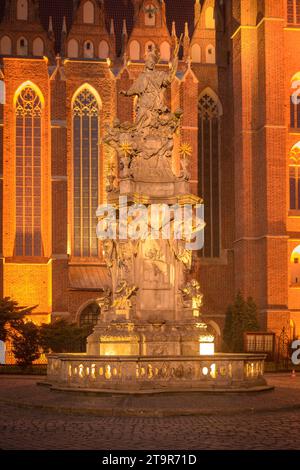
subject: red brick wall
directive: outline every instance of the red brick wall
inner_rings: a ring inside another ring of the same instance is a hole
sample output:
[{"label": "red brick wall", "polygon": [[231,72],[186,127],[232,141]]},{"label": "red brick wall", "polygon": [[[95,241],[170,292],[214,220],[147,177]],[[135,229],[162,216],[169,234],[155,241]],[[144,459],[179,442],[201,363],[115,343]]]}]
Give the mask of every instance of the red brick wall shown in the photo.
[{"label": "red brick wall", "polygon": [[[208,87],[219,97],[223,110],[221,122],[220,197],[221,254],[219,259],[196,259],[193,275],[200,279],[204,296],[203,312],[206,318],[214,320],[222,327],[227,306],[232,301],[237,290],[241,289],[245,296],[252,295],[259,307],[262,327],[278,331],[290,319],[289,298],[293,299],[291,308],[293,321],[300,317],[300,292],[296,295],[289,285],[289,260],[291,251],[300,241],[300,219],[291,218],[288,213],[288,151],[300,138],[300,134],[289,129],[289,102],[291,78],[299,71],[300,33],[298,28],[286,28],[286,0],[233,0],[226,2],[227,22],[225,31],[206,31],[203,16],[191,40],[200,44],[204,61],[206,44],[211,43],[216,46],[217,64],[192,64],[189,71],[187,63],[181,62],[179,68],[180,74],[167,92],[167,101],[172,110],[182,106],[184,112],[180,136],[175,138],[174,169],[179,170],[179,145],[183,142],[189,143],[193,150],[191,162],[192,189],[195,194],[198,190],[198,102],[201,92]],[[7,103],[4,108],[4,129],[0,126],[0,143],[3,130],[4,170],[3,189],[3,253],[6,258],[13,257],[15,208],[14,193],[14,156],[13,99],[16,89],[26,80],[32,80],[41,90],[45,99],[44,156],[45,173],[43,199],[44,203],[43,239],[46,255],[52,260],[42,275],[51,280],[50,301],[45,293],[43,302],[55,313],[70,311],[72,319],[84,302],[97,297],[97,293],[68,291],[68,257],[71,253],[72,213],[72,141],[71,108],[72,98],[80,86],[87,83],[96,90],[102,100],[101,123],[101,136],[105,131],[105,125],[111,123],[116,116],[123,121],[133,120],[133,101],[118,94],[123,89],[128,89],[134,79],[143,68],[143,64],[131,63],[122,68],[121,59],[112,65],[120,72],[113,74],[105,62],[65,60],[50,81],[47,61],[42,60],[20,59],[3,59],[3,70],[7,87]],[[165,24],[146,35],[139,17],[131,37],[140,41],[142,51],[148,39],[155,39],[158,44],[170,38]],[[100,151],[100,193],[99,202],[105,200],[105,170],[110,151],[101,144]],[[73,26],[72,34],[84,39],[85,28],[77,24]],[[21,268],[14,273],[10,270],[11,279],[21,284],[14,286],[18,293],[24,280],[17,281]],[[293,240],[288,249],[288,236]],[[0,278],[2,266],[0,259]]]}]

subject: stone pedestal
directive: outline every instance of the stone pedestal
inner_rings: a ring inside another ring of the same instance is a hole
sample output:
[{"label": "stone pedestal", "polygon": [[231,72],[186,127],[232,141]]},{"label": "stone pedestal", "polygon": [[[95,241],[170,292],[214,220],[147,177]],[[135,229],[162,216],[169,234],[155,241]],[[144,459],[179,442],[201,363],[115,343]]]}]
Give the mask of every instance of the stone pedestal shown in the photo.
[{"label": "stone pedestal", "polygon": [[199,345],[201,337],[209,334],[206,325],[194,319],[186,321],[155,321],[157,322],[135,320],[128,322],[125,319],[121,322],[117,320],[107,323],[100,321],[88,339],[87,350],[87,355],[134,356],[194,356],[199,354]]}]

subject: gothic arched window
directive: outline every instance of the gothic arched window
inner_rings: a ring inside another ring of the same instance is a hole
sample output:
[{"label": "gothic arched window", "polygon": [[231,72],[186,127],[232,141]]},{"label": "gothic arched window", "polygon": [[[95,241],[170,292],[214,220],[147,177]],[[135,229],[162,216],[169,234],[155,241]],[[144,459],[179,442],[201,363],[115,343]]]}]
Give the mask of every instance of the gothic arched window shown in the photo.
[{"label": "gothic arched window", "polygon": [[290,24],[300,24],[300,0],[287,0],[287,22]]},{"label": "gothic arched window", "polygon": [[12,53],[12,43],[11,38],[7,36],[3,36],[1,39],[0,44],[0,51],[1,55],[11,55]]},{"label": "gothic arched window", "polygon": [[299,287],[300,281],[300,245],[299,245],[294,248],[294,249],[291,255],[290,260],[290,281],[291,285],[298,285]]},{"label": "gothic arched window", "polygon": [[170,44],[166,41],[165,41],[161,44],[160,48],[160,52],[161,60],[167,62],[170,60],[171,54],[171,49]]},{"label": "gothic arched window", "polygon": [[289,154],[289,181],[290,203],[290,210],[300,210],[300,141],[293,146]]},{"label": "gothic arched window", "polygon": [[70,40],[68,43],[68,57],[73,58],[77,58],[79,54],[79,50],[78,41],[74,39],[70,39]]},{"label": "gothic arched window", "polygon": [[16,126],[16,233],[15,254],[18,256],[42,256],[41,227],[41,137],[42,115],[42,102],[36,90],[29,85],[23,88],[17,96],[15,104]]},{"label": "gothic arched window", "polygon": [[93,24],[94,22],[94,4],[90,1],[89,0],[85,2],[83,8],[83,23],[88,24]]},{"label": "gothic arched window", "polygon": [[83,48],[84,56],[84,58],[93,58],[94,56],[94,46],[92,41],[88,40],[89,41],[85,41]]},{"label": "gothic arched window", "polygon": [[215,47],[212,45],[208,45],[206,48],[206,63],[211,64],[215,64],[216,60],[216,58]]},{"label": "gothic arched window", "polygon": [[129,56],[130,54],[130,59],[134,61],[140,60],[140,45],[138,41],[134,40],[132,41],[131,41],[129,49],[130,51]]},{"label": "gothic arched window", "polygon": [[44,54],[44,43],[42,39],[40,38],[35,38],[33,42],[33,55],[36,56],[43,56]]},{"label": "gothic arched window", "polygon": [[90,304],[86,307],[84,309],[81,313],[79,323],[80,321],[80,326],[95,326],[97,323],[101,310],[99,306],[96,302]]},{"label": "gothic arched window", "polygon": [[145,17],[145,25],[148,26],[155,26],[156,22],[156,15],[157,9],[153,4],[149,4],[144,7]]},{"label": "gothic arched window", "polygon": [[88,87],[84,87],[77,93],[73,102],[72,112],[73,114],[73,207],[74,211],[73,250],[73,255],[77,257],[98,257],[98,242],[96,234],[97,219],[96,212],[98,205],[98,195],[99,165],[98,161],[99,137],[99,105],[96,96],[92,93]]},{"label": "gothic arched window", "polygon": [[156,47],[154,42],[152,41],[148,41],[145,46],[145,55],[147,56],[148,53],[155,50]]},{"label": "gothic arched window", "polygon": [[197,63],[201,63],[201,48],[199,44],[196,43],[192,45],[191,52],[191,56],[192,62]]},{"label": "gothic arched window", "polygon": [[102,40],[99,45],[99,58],[104,59],[108,58],[109,56],[109,45],[106,40]]},{"label": "gothic arched window", "polygon": [[17,55],[22,56],[27,56],[28,54],[28,42],[26,38],[22,37],[17,40]]},{"label": "gothic arched window", "polygon": [[28,0],[18,0],[17,3],[17,20],[28,20]]},{"label": "gothic arched window", "polygon": [[204,200],[206,228],[204,233],[205,239],[204,247],[201,255],[210,258],[219,257],[220,253],[220,179],[219,175],[220,157],[220,138],[221,106],[217,98],[212,91],[208,90],[202,93],[199,102],[199,166],[199,173],[198,177],[199,185],[199,194]]},{"label": "gothic arched window", "polygon": [[214,8],[213,10],[213,7],[207,7],[205,13],[205,27],[208,29],[215,29]]}]

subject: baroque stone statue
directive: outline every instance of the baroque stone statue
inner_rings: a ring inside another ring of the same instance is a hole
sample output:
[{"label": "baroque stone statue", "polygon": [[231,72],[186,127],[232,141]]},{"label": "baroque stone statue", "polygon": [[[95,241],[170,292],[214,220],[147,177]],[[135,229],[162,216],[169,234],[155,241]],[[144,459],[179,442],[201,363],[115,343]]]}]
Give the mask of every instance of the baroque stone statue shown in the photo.
[{"label": "baroque stone statue", "polygon": [[[108,221],[105,214],[99,215],[102,225],[110,228],[110,236],[102,238],[103,255],[111,280],[111,305],[103,314],[102,319],[89,339],[88,348],[91,353],[101,350],[119,353],[121,347],[122,354],[162,355],[193,354],[199,350],[199,321],[202,298],[199,285],[195,280],[187,284],[186,277],[192,266],[192,252],[189,244],[198,228],[193,211],[186,210],[186,204],[193,210],[201,199],[190,194],[189,158],[193,150],[190,145],[183,143],[177,148],[177,157],[181,157],[181,168],[177,177],[172,171],[172,161],[174,146],[174,136],[180,125],[182,110],[170,111],[165,100],[165,92],[177,73],[180,40],[175,47],[174,56],[169,69],[158,68],[159,56],[156,50],[148,51],[143,70],[128,90],[120,92],[127,97],[136,97],[136,122],[122,122],[116,117],[112,126],[108,128],[103,142],[117,153],[109,160],[118,164],[118,174],[114,174],[114,167],[110,165],[107,180],[107,199],[110,206],[117,209],[115,216]],[[123,332],[123,339],[119,340],[119,327]],[[130,236],[138,229],[139,237]],[[124,225],[128,229],[125,236],[123,231]],[[137,210],[139,216],[135,215],[131,209]],[[122,200],[126,195],[126,205]],[[131,233],[130,226],[136,228]],[[156,212],[154,220],[150,217]],[[134,218],[140,219],[139,224]]]},{"label": "baroque stone statue", "polygon": [[160,59],[158,52],[154,50],[148,51],[145,63],[145,68],[127,91],[120,91],[125,97],[137,97],[136,108],[136,119],[134,124],[126,122],[121,124],[117,118],[112,127],[107,129],[107,134],[103,141],[117,152],[119,162],[119,175],[121,180],[128,179],[147,181],[153,181],[154,178],[166,181],[173,181],[177,178],[173,175],[171,158],[174,146],[174,134],[179,127],[182,110],[178,109],[174,113],[170,111],[165,102],[165,90],[172,82],[176,74],[178,66],[178,53],[181,43],[181,39],[176,45],[170,71],[157,71],[157,65]]},{"label": "baroque stone statue", "polygon": [[128,97],[134,96],[138,97],[136,108],[137,115],[136,122],[136,127],[138,131],[143,133],[144,136],[150,134],[152,127],[156,128],[161,117],[165,114],[169,114],[169,111],[165,104],[164,94],[165,90],[172,82],[176,74],[178,66],[178,53],[180,44],[178,43],[176,47],[170,72],[158,71],[156,70],[156,66],[159,61],[159,56],[157,50],[150,50],[148,53],[145,64],[145,69],[139,76],[128,91],[121,91],[121,94]]}]

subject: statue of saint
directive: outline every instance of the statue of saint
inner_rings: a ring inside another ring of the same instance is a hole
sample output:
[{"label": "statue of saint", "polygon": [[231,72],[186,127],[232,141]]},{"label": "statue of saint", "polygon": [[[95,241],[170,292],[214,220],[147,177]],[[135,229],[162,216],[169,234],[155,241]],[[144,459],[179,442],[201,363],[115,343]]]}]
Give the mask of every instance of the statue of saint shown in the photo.
[{"label": "statue of saint", "polygon": [[138,97],[136,108],[136,126],[137,130],[148,134],[151,127],[157,127],[159,116],[170,113],[165,104],[164,95],[165,90],[172,82],[176,74],[178,67],[178,54],[181,42],[179,41],[175,49],[171,69],[169,72],[161,71],[157,71],[156,68],[160,58],[158,52],[155,50],[151,50],[147,53],[144,70],[138,77],[128,91],[120,91],[122,95],[130,97],[134,96]]},{"label": "statue of saint", "polygon": [[180,109],[173,113],[167,108],[164,97],[165,91],[175,77],[178,67],[178,54],[182,39],[181,37],[175,48],[173,60],[169,71],[156,70],[159,60],[159,56],[156,50],[149,50],[146,58],[144,70],[137,78],[128,91],[121,91],[124,96],[137,97],[137,109],[136,120],[134,124],[128,122],[122,123],[116,118],[113,125],[108,129],[103,141],[117,152],[119,164],[119,177],[120,181],[128,179],[147,181],[174,181],[175,176],[172,170],[172,156],[174,145],[174,134],[178,129],[182,113]]}]

